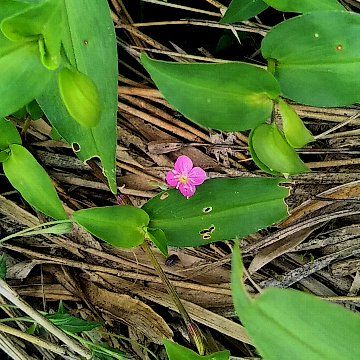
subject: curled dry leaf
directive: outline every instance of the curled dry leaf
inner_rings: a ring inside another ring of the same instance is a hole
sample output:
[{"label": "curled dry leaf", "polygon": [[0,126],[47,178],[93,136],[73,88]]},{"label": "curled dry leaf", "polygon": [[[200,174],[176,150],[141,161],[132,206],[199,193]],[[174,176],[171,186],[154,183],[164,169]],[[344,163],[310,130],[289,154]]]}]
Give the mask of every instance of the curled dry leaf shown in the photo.
[{"label": "curled dry leaf", "polygon": [[131,327],[142,333],[152,341],[161,345],[164,338],[172,338],[173,332],[161,316],[160,316],[155,312],[146,304],[127,295],[115,293],[98,287],[90,282],[87,282],[84,288],[84,292],[93,305],[100,308],[105,311],[109,312],[114,316]]}]

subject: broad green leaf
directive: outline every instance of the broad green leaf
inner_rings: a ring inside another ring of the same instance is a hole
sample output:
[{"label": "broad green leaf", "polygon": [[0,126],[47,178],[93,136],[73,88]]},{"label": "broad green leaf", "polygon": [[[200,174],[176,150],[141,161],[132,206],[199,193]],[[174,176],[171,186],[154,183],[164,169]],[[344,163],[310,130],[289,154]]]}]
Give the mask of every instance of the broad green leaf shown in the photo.
[{"label": "broad green leaf", "polygon": [[273,100],[278,98],[280,90],[276,81],[270,73],[263,69],[246,63],[196,64],[187,63],[183,64],[152,60],[143,54],[141,60],[143,65],[150,74],[155,83],[166,99],[180,112],[196,123],[209,128],[227,131],[236,131],[254,128],[270,117],[273,107]]},{"label": "broad green leaf", "polygon": [[19,120],[23,120],[27,115],[28,114],[26,106],[21,107],[20,109],[10,115],[12,116],[16,119]]},{"label": "broad green leaf", "polygon": [[39,54],[37,42],[13,42],[9,40],[0,32],[0,100],[0,117],[6,116],[15,112],[30,102],[44,90],[50,80],[51,72],[42,65]]},{"label": "broad green leaf", "polygon": [[45,171],[28,151],[20,145],[14,144],[10,146],[11,154],[7,160],[3,163],[3,168],[6,176],[15,189],[19,191],[23,198],[31,205],[39,211],[50,217],[59,220],[67,219],[67,216],[50,178]]},{"label": "broad green leaf", "polygon": [[154,244],[161,252],[164,256],[168,257],[167,239],[164,233],[161,229],[148,229],[147,231],[147,235],[149,238]]},{"label": "broad green leaf", "polygon": [[33,101],[26,105],[26,110],[29,114],[32,120],[37,120],[41,118],[44,115],[42,110],[35,99]]},{"label": "broad green leaf", "polygon": [[65,34],[63,40],[66,55],[70,62],[71,66],[89,77],[95,84],[100,95],[101,117],[98,125],[92,129],[87,129],[75,122],[68,112],[60,97],[56,75],[52,80],[42,95],[36,98],[51,123],[66,141],[71,144],[77,144],[80,149],[77,154],[81,160],[86,161],[94,157],[100,158],[112,192],[116,194],[115,159],[116,136],[117,96],[117,79],[118,75],[117,50],[114,27],[110,15],[110,11],[106,0],[63,0],[66,8],[65,17]]},{"label": "broad green leaf", "polygon": [[6,120],[7,119],[0,118],[0,150],[4,150],[8,148],[11,144],[21,144],[22,142],[20,135],[18,132],[16,128],[11,122]]},{"label": "broad green leaf", "polygon": [[280,11],[289,12],[303,13],[319,11],[334,10],[346,10],[337,0],[262,0],[270,6]]},{"label": "broad green leaf", "polygon": [[174,189],[161,194],[151,200],[142,207],[149,215],[150,219],[149,228],[157,228],[163,230],[168,241],[168,246],[184,247],[204,245],[213,242],[233,239],[237,237],[243,237],[273,224],[287,217],[287,209],[283,199],[288,195],[288,189],[278,186],[281,180],[270,178],[239,178],[237,179],[212,179],[199,186],[194,196],[187,199]]},{"label": "broad green leaf", "polygon": [[271,62],[275,62],[275,76],[279,82],[284,96],[300,103],[315,106],[333,107],[349,105],[360,101],[360,84],[358,77],[360,70],[360,38],[359,34],[360,22],[360,15],[355,13],[336,11],[326,11],[305,14],[286,21],[276,26],[267,34],[262,43],[262,53],[265,59]]},{"label": "broad green leaf", "polygon": [[257,349],[264,360],[337,360],[341,359],[352,360],[360,359],[360,317],[351,312],[333,304],[328,303],[308,294],[293,290],[267,289],[254,301],[249,298],[242,280],[242,265],[238,244],[234,249],[232,263],[232,284],[233,300],[237,314],[247,330]]},{"label": "broad green leaf", "polygon": [[34,2],[27,1],[13,0],[1,0],[0,22],[4,19],[8,17],[24,11],[27,8],[32,5],[34,5]]},{"label": "broad green leaf", "polygon": [[310,132],[306,127],[294,109],[284,101],[281,98],[279,101],[279,111],[281,115],[282,119],[283,131],[286,139],[290,145],[294,148],[301,148],[310,142],[314,141],[314,138]]},{"label": "broad green leaf", "polygon": [[46,318],[50,321],[56,326],[62,330],[73,334],[85,331],[90,331],[101,326],[101,324],[94,322],[84,320],[80,318],[74,317],[67,313],[54,313],[56,314],[46,315]]},{"label": "broad green leaf", "polygon": [[279,174],[290,175],[309,172],[309,170],[299,157],[294,149],[289,144],[284,137],[275,124],[270,125],[266,124],[262,124],[251,132],[249,142],[251,151],[255,156],[253,159],[258,166],[263,170],[269,168],[271,174],[277,173]]},{"label": "broad green leaf", "polygon": [[6,150],[0,151],[0,163],[1,163],[7,160],[10,154],[10,150],[8,149]]},{"label": "broad green leaf", "polygon": [[4,253],[2,256],[1,254],[0,261],[0,279],[3,279],[3,281],[6,277],[7,269],[6,260],[6,256]]},{"label": "broad green leaf", "polygon": [[269,7],[263,0],[232,0],[224,16],[220,22],[223,23],[232,23],[244,21],[257,15]]},{"label": "broad green leaf", "polygon": [[169,360],[230,360],[230,355],[229,351],[223,351],[214,353],[210,355],[205,356],[201,356],[195,352],[170,340],[164,339],[163,341]]},{"label": "broad green leaf", "polygon": [[149,222],[149,216],[144,210],[130,206],[109,206],[107,207],[86,209],[74,212],[73,217],[76,222],[92,234],[106,242],[116,247],[123,248],[133,248],[143,243],[146,235],[146,228]]},{"label": "broad green leaf", "polygon": [[68,112],[79,124],[85,127],[94,127],[99,123],[101,112],[100,97],[95,83],[87,76],[75,70],[65,68],[58,74],[58,83],[61,97]]},{"label": "broad green leaf", "polygon": [[24,11],[4,19],[1,24],[1,30],[7,38],[13,41],[37,41],[39,45],[39,49],[44,66],[51,70],[57,69],[60,63],[61,58],[60,51],[62,35],[64,27],[63,8],[63,2],[59,0],[46,0],[29,7],[25,7]]}]

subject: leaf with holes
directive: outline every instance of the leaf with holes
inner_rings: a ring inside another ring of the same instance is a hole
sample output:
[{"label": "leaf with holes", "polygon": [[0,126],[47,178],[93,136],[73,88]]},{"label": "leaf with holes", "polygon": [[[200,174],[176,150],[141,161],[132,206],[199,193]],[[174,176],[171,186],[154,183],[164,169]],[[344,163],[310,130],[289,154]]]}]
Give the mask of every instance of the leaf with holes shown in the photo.
[{"label": "leaf with holes", "polygon": [[243,273],[243,267],[238,244],[235,245],[233,254],[232,263],[232,273],[231,278],[233,298],[235,309],[241,321],[244,325],[261,356],[267,360],[336,360],[340,359],[355,360],[359,359],[360,353],[360,316],[336,305],[328,303],[308,294],[293,290],[285,290],[273,288],[265,290],[256,300],[251,300],[242,281]]},{"label": "leaf with holes", "polygon": [[275,124],[267,125],[269,124],[262,124],[252,131],[249,138],[249,147],[254,161],[261,169],[274,175],[284,174],[285,175],[291,175],[309,172],[308,168],[302,161],[295,151],[286,140]]},{"label": "leaf with holes", "polygon": [[346,10],[337,0],[262,0],[267,4],[272,7],[280,11],[287,12],[305,13],[310,12],[332,10]]},{"label": "leaf with holes", "polygon": [[288,20],[274,27],[263,40],[261,50],[263,55],[275,69],[274,73],[280,84],[284,96],[297,102],[313,106],[330,107],[351,105],[360,101],[360,84],[358,77],[360,70],[360,38],[359,34],[360,22],[360,14],[338,11],[321,11],[313,13],[308,13]]},{"label": "leaf with holes", "polygon": [[160,194],[145,204],[143,208],[149,215],[150,219],[149,228],[158,228],[164,232],[169,246],[183,247],[198,246],[217,241],[223,241],[246,236],[275,223],[287,217],[287,208],[283,199],[288,196],[288,190],[278,185],[282,180],[269,178],[254,178],[248,179],[212,179],[199,186],[194,196],[188,200],[175,189],[167,191],[167,198]]},{"label": "leaf with holes", "polygon": [[75,148],[79,148],[77,155],[81,160],[86,161],[94,157],[99,157],[112,192],[116,194],[115,159],[116,134],[117,96],[117,80],[118,72],[116,38],[113,23],[110,16],[110,11],[106,0],[64,0],[64,5],[66,9],[64,13],[65,23],[65,33],[63,39],[63,43],[66,55],[72,67],[89,77],[96,85],[100,98],[101,114],[98,126],[91,128],[86,128],[75,122],[67,110],[61,98],[56,73],[42,95],[37,97],[38,102],[51,123],[61,136]]},{"label": "leaf with holes", "polygon": [[209,128],[227,131],[234,131],[250,129],[266,121],[271,115],[273,108],[273,100],[278,98],[280,91],[278,84],[272,75],[265,70],[250,64],[242,63],[202,64],[193,64],[189,63],[183,64],[152,60],[143,54],[140,60],[166,99],[180,112],[196,123]]},{"label": "leaf with holes", "polygon": [[7,149],[11,144],[20,144],[21,146],[22,141],[20,135],[17,130],[15,126],[9,121],[5,119],[1,118],[0,119],[0,151],[3,150]]},{"label": "leaf with holes", "polygon": [[11,154],[3,164],[4,173],[15,189],[19,191],[23,198],[31,205],[39,211],[50,217],[59,220],[67,219],[67,216],[50,178],[44,169],[39,164],[33,156],[23,147],[20,145],[14,144],[10,146]]},{"label": "leaf with holes", "polygon": [[193,351],[172,341],[164,339],[163,341],[169,360],[230,360],[230,355],[229,351],[223,351],[214,353],[210,355],[205,356],[201,356]]},{"label": "leaf with holes", "polygon": [[146,234],[146,227],[148,226],[149,220],[148,214],[144,210],[131,206],[107,206],[109,207],[93,208],[87,209],[74,212],[73,215],[74,220],[92,234],[104,241],[116,247],[123,248],[132,248],[142,244],[144,242]]},{"label": "leaf with holes", "polygon": [[239,22],[246,20],[253,17],[257,15],[269,7],[263,0],[232,0],[226,12],[220,22],[225,24]]}]

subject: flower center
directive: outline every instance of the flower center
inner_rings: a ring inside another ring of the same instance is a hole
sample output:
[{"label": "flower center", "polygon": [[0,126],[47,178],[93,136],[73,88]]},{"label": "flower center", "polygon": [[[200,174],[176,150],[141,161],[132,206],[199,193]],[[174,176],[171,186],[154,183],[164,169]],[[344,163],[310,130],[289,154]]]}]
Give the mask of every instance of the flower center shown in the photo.
[{"label": "flower center", "polygon": [[189,180],[187,176],[181,175],[180,175],[178,179],[178,182],[185,185],[186,184],[190,181]]}]

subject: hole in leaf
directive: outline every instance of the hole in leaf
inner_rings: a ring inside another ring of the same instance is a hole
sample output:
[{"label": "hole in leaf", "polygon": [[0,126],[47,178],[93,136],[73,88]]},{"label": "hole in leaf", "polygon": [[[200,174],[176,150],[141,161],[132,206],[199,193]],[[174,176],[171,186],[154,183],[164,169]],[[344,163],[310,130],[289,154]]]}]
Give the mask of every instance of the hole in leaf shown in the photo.
[{"label": "hole in leaf", "polygon": [[167,197],[168,199],[169,193],[165,192],[160,196],[160,200],[165,200]]},{"label": "hole in leaf", "polygon": [[209,232],[211,233],[215,231],[216,227],[213,225],[212,224],[209,228]]},{"label": "hole in leaf", "polygon": [[88,45],[88,40],[84,40],[83,43],[85,46]]},{"label": "hole in leaf", "polygon": [[73,150],[75,153],[80,151],[81,150],[81,146],[77,143],[72,143],[72,145],[71,145]]},{"label": "hole in leaf", "polygon": [[211,239],[211,235],[208,233],[206,234],[205,234],[202,236],[203,240],[210,240]]},{"label": "hole in leaf", "polygon": [[208,234],[209,233],[209,229],[204,229],[200,231],[199,232],[200,235]]},{"label": "hole in leaf", "polygon": [[204,207],[202,211],[204,212],[202,213],[210,213],[212,211],[212,207],[206,207],[205,208]]}]

